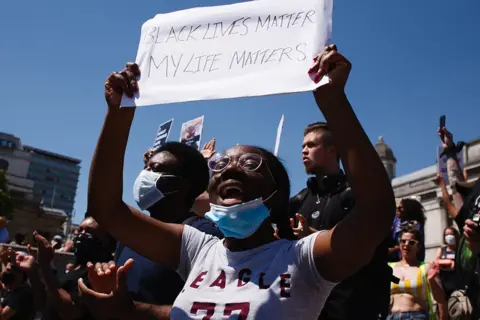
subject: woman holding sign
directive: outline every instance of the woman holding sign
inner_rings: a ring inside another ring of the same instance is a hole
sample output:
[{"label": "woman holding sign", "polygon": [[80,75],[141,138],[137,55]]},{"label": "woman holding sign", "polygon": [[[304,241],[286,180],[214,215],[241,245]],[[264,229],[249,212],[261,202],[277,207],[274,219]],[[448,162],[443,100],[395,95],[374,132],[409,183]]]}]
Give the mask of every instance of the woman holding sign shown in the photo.
[{"label": "woman holding sign", "polygon": [[[215,319],[235,316],[239,319],[316,319],[335,283],[349,276],[370,260],[374,250],[390,231],[395,209],[394,197],[386,171],[352,110],[343,90],[352,65],[337,50],[335,46],[329,46],[316,59],[310,72],[317,83],[327,72],[331,81],[315,90],[314,95],[334,134],[342,160],[357,201],[357,209],[332,230],[315,233],[298,241],[289,227],[288,207],[290,188],[287,172],[279,160],[265,149],[249,146],[236,146],[208,161],[212,176],[208,190],[212,207],[206,216],[217,224],[226,237],[223,241],[187,226],[164,223],[150,218],[122,201],[123,179],[123,159],[135,108],[119,108],[122,94],[132,96],[138,89],[136,79],[140,74],[137,64],[129,64],[125,70],[111,75],[105,85],[106,98],[109,108],[92,163],[90,174],[88,209],[108,232],[125,244],[151,260],[176,270],[187,281],[184,290],[177,298],[170,315],[172,319]],[[135,305],[125,303],[125,319],[135,314]],[[100,299],[107,297],[81,286],[84,294]],[[275,238],[272,222],[278,225],[280,239]]]}]

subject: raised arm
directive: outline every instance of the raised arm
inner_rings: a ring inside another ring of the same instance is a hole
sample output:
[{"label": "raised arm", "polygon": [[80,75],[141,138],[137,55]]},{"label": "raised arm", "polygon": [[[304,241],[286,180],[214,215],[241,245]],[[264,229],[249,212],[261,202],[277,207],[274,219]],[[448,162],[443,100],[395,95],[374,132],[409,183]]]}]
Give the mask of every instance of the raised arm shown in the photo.
[{"label": "raised arm", "polygon": [[128,259],[124,265],[118,268],[113,262],[107,263],[97,263],[95,267],[91,264],[88,265],[88,278],[92,289],[88,288],[81,279],[78,284],[79,296],[84,304],[95,319],[112,319],[127,320],[131,319],[142,320],[166,320],[170,319],[172,305],[156,305],[133,301],[131,296],[128,292],[127,283],[127,275],[134,262],[133,259]]},{"label": "raised arm", "polygon": [[54,255],[54,250],[48,240],[34,231],[34,238],[38,245],[38,254],[37,258],[40,271],[43,276],[43,280],[45,284],[46,296],[46,303],[56,311],[61,319],[66,319],[66,320],[83,318],[84,313],[84,309],[75,303],[71,296],[68,292],[61,288],[56,275],[50,265]]},{"label": "raised arm", "polygon": [[[207,192],[205,192],[198,196],[193,205],[192,209],[199,217],[204,217],[206,213],[210,210],[210,205],[209,196]],[[207,161],[214,156],[215,152],[216,139],[214,138],[207,143],[206,143],[201,151],[202,154]]]},{"label": "raised arm", "polygon": [[443,178],[439,173],[436,178],[435,183],[440,187],[442,195],[442,200],[444,204],[446,210],[450,217],[454,218],[458,215],[458,211],[452,201],[446,187],[446,184]]},{"label": "raised arm", "polygon": [[392,223],[395,213],[395,204],[393,191],[386,170],[352,109],[344,91],[345,85],[351,69],[351,63],[338,52],[335,45],[330,45],[316,60],[315,65],[309,73],[317,72],[316,82],[324,75],[328,74],[330,80],[328,84],[320,87],[314,92],[314,97],[332,132],[350,185],[354,194],[356,206],[350,214],[329,232],[320,233],[317,237],[313,251],[316,265],[319,271],[327,280],[338,281],[352,274],[361,267],[370,261],[378,245],[385,240],[391,230]]},{"label": "raised arm", "polygon": [[456,191],[456,182],[460,182],[465,181],[465,176],[463,175],[459,165],[456,146],[454,142],[453,135],[452,133],[448,131],[446,127],[438,129],[438,134],[441,140],[444,151],[447,157],[447,172],[450,186],[453,192],[452,196],[453,200],[453,205],[455,209],[455,214],[451,217],[456,217],[459,211],[463,205],[463,199],[461,195]]},{"label": "raised arm", "polygon": [[132,97],[138,90],[136,79],[140,74],[138,65],[130,63],[121,73],[116,72],[110,75],[105,84],[105,94],[108,106],[107,113],[94,154],[90,169],[88,199],[88,212],[115,238],[125,245],[151,260],[170,268],[177,269],[179,259],[183,226],[164,223],[153,219],[124,203],[122,199],[123,189],[123,175],[124,157],[131,125],[134,117],[135,108],[120,108],[122,94]]}]

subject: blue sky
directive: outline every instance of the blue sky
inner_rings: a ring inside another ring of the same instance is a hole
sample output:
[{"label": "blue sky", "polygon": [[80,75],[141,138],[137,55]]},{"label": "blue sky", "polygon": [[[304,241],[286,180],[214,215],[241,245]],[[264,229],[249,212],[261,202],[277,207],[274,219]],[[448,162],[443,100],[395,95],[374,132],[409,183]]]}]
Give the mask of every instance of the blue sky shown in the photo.
[{"label": "blue sky", "polygon": [[[334,4],[333,41],[354,65],[347,88],[347,94],[366,131],[374,143],[381,134],[392,148],[398,160],[397,173],[401,175],[434,163],[436,158],[438,116],[447,114],[447,124],[457,137],[466,141],[479,137],[480,106],[478,101],[480,66],[480,39],[479,0],[453,1],[444,0],[400,1],[369,0],[357,1],[336,0]],[[156,14],[192,7],[225,4],[236,1],[206,0],[73,1],[8,1],[3,3],[0,24],[0,60],[2,64],[0,82],[1,105],[0,130],[18,136],[26,144],[82,159],[82,168],[76,203],[77,219],[85,213],[89,165],[106,110],[103,94],[103,83],[110,72],[122,69],[126,61],[134,61],[142,23]],[[273,149],[278,121],[285,113],[285,123],[279,155],[285,162],[291,177],[293,191],[300,191],[306,179],[301,161],[302,129],[309,123],[324,119],[310,93],[268,97],[194,102],[141,108],[137,112],[126,155],[124,178],[124,200],[133,204],[132,185],[142,166],[142,154],[152,144],[158,125],[169,118],[175,118],[171,139],[178,140],[181,123],[205,114],[204,142],[216,136],[219,151],[235,144],[253,144]]]}]

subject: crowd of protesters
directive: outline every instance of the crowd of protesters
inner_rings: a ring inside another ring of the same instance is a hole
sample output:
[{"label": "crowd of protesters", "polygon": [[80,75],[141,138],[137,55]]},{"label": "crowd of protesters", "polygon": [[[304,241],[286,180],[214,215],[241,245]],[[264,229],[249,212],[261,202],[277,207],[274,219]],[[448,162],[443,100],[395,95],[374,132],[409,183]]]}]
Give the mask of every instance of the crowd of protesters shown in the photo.
[{"label": "crowd of protesters", "polygon": [[[352,64],[331,44],[315,60],[309,72],[317,79],[328,73],[329,82],[314,91],[315,100],[326,121],[311,124],[305,129],[301,157],[309,178],[306,188],[291,198],[289,176],[281,161],[270,152],[257,146],[238,145],[216,154],[214,139],[200,152],[185,144],[169,142],[144,154],[144,164],[133,186],[134,198],[141,211],[123,201],[123,170],[124,157],[135,108],[119,108],[122,95],[132,96],[139,90],[136,80],[140,73],[137,64],[129,63],[124,70],[110,74],[104,86],[108,108],[91,165],[89,181],[88,212],[70,242],[55,236],[51,241],[34,232],[34,245],[21,250],[6,246],[1,251],[1,319],[322,319],[480,319],[479,276],[480,235],[478,221],[480,214],[480,184],[467,182],[459,167],[453,135],[445,128],[439,128],[438,134],[445,150],[452,198],[441,176],[435,180],[441,189],[444,206],[457,225],[443,229],[444,243],[433,261],[425,261],[425,211],[420,202],[409,198],[396,200],[386,170],[356,117],[344,91]],[[75,260],[60,271],[52,262],[57,252],[72,252]],[[25,245],[20,236],[13,244]]]}]

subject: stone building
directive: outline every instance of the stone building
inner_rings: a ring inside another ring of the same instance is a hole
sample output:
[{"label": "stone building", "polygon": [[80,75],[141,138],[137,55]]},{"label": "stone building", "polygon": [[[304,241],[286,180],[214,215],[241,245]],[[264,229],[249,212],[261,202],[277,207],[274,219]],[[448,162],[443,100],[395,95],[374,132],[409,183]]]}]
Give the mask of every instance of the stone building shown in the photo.
[{"label": "stone building", "polygon": [[[392,150],[384,141],[381,136],[375,147],[389,175],[392,179],[392,184],[396,198],[414,198],[421,202],[425,209],[427,219],[425,229],[425,244],[427,251],[427,260],[433,260],[437,250],[443,243],[443,229],[455,223],[449,218],[443,206],[441,198],[441,191],[434,181],[437,174],[437,165],[435,164],[395,178],[395,170],[396,160]],[[463,150],[464,168],[467,172],[469,181],[474,180],[480,177],[480,138],[467,143]]]}]

